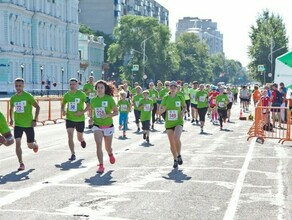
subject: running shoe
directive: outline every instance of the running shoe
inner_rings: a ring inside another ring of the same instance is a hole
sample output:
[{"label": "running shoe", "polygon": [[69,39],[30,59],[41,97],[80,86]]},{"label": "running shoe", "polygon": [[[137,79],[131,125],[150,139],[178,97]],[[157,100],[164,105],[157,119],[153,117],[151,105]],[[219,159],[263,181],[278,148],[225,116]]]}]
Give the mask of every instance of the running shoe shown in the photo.
[{"label": "running shoe", "polygon": [[184,117],[184,120],[187,120],[186,114]]},{"label": "running shoe", "polygon": [[174,160],[173,168],[175,169],[178,168],[178,164],[177,160]]},{"label": "running shoe", "polygon": [[83,139],[83,141],[81,141],[81,144],[82,148],[86,148],[86,143]]},{"label": "running shoe", "polygon": [[115,158],[113,154],[109,154],[109,160],[111,164],[114,164],[115,162]]},{"label": "running shoe", "polygon": [[223,127],[221,125],[220,128],[221,132],[223,129]]},{"label": "running shoe", "polygon": [[204,132],[202,128],[200,134],[203,134]]},{"label": "running shoe", "polygon": [[140,132],[140,128],[139,129],[138,127],[137,132]]},{"label": "running shoe", "polygon": [[193,119],[192,118],[191,123],[194,123],[196,121]]},{"label": "running shoe", "polygon": [[196,124],[200,123],[199,122],[196,118]]},{"label": "running shoe", "polygon": [[143,133],[143,138],[145,141],[146,137],[146,133]]},{"label": "running shoe", "polygon": [[123,138],[126,138],[126,133],[127,132],[123,131]]},{"label": "running shoe", "polygon": [[151,129],[154,130],[154,124],[152,124]]},{"label": "running shoe", "polygon": [[91,129],[93,128],[93,125],[88,125],[88,128]]},{"label": "running shoe", "polygon": [[149,143],[149,136],[146,137],[146,142]]},{"label": "running shoe", "polygon": [[20,163],[20,165],[18,169],[18,171],[21,171],[25,170],[25,165],[22,163]]},{"label": "running shoe", "polygon": [[177,158],[177,162],[180,166],[181,164],[182,166],[183,162],[181,155],[178,155]]},{"label": "running shoe", "polygon": [[188,112],[188,117],[190,117],[190,114]]},{"label": "running shoe", "polygon": [[76,158],[75,154],[72,154],[70,158],[68,160],[72,161],[76,160]]},{"label": "running shoe", "polygon": [[38,152],[38,146],[35,140],[34,143],[33,151],[36,153]]},{"label": "running shoe", "polygon": [[104,168],[103,164],[99,164],[98,166],[98,170],[95,172],[100,173],[104,173]]}]

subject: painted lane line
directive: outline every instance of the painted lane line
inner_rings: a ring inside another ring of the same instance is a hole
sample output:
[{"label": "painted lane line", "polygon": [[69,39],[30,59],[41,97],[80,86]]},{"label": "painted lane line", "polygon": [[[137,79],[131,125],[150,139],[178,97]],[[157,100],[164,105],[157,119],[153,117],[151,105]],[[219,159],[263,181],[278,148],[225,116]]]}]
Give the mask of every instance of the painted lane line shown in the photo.
[{"label": "painted lane line", "polygon": [[248,154],[247,152],[246,158],[243,165],[239,175],[234,189],[232,195],[231,199],[229,203],[223,219],[224,220],[230,220],[234,219],[236,212],[240,196],[241,192],[248,169],[252,156],[255,147],[256,139],[257,138],[253,138],[249,147]]}]

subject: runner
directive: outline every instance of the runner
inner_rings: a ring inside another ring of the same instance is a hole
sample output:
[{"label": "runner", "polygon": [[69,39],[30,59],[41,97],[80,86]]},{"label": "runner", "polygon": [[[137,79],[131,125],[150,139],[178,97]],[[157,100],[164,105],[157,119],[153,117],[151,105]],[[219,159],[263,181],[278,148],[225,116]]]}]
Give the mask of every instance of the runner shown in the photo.
[{"label": "runner", "polygon": [[240,91],[240,99],[242,103],[242,107],[244,112],[248,112],[249,110],[250,93],[249,95],[248,90],[246,86],[242,86],[241,90]]},{"label": "runner", "polygon": [[149,85],[149,96],[151,100],[152,98],[153,103],[152,116],[152,120],[151,129],[154,130],[154,124],[156,120],[156,119],[155,115],[156,117],[157,107],[157,99],[159,95],[157,91],[154,87],[154,83],[152,82],[150,82]]},{"label": "runner", "polygon": [[230,124],[231,120],[230,119],[231,115],[231,111],[234,100],[234,96],[230,88],[231,87],[227,87],[228,104],[227,107],[227,122],[229,122]]},{"label": "runner", "polygon": [[143,134],[143,139],[147,141],[148,144],[149,142],[149,134],[150,128],[151,112],[153,109],[153,100],[149,98],[149,93],[151,93],[147,90],[146,90],[144,91],[143,92],[143,98],[139,103],[139,109],[141,112],[141,119]]},{"label": "runner", "polygon": [[208,93],[209,102],[210,102],[209,108],[210,108],[212,114],[212,118],[211,121],[214,125],[218,123],[218,114],[217,107],[216,98],[219,94],[220,93],[216,91],[216,86],[212,86],[212,90]]},{"label": "runner", "polygon": [[136,89],[136,94],[133,98],[132,104],[133,102],[134,108],[135,122],[137,126],[137,133],[141,132],[140,131],[140,118],[141,112],[138,107],[139,107],[139,103],[143,98],[142,92],[142,88],[139,86],[137,86]]},{"label": "runner", "polygon": [[5,146],[9,146],[13,144],[14,142],[14,138],[8,126],[5,118],[3,114],[2,113],[1,111],[0,114],[0,145],[4,144]]},{"label": "runner", "polygon": [[96,144],[97,152],[97,156],[99,163],[97,173],[103,173],[104,169],[102,145],[103,139],[105,143],[105,148],[108,154],[110,163],[113,164],[115,163],[115,158],[113,154],[112,146],[112,142],[114,130],[113,119],[114,116],[118,115],[118,110],[117,106],[113,97],[114,95],[114,86],[109,84],[102,80],[96,82],[95,88],[97,92],[97,96],[91,100],[90,107],[90,112],[91,112],[90,116],[93,117],[93,121],[94,125],[92,129],[94,133],[94,137]]},{"label": "runner", "polygon": [[216,101],[218,110],[220,126],[220,130],[223,130],[223,121],[226,122],[227,114],[228,97],[222,86],[220,89],[220,94],[216,97]]},{"label": "runner", "polygon": [[[76,160],[73,137],[75,128],[77,132],[77,139],[81,144],[82,148],[86,148],[86,143],[83,137],[83,135],[85,124],[85,117],[84,113],[89,110],[89,100],[84,92],[78,90],[78,80],[72,77],[69,81],[70,86],[70,90],[64,94],[62,105],[61,108],[64,116],[66,116],[66,127],[68,138],[68,143],[71,154],[70,161]],[[86,103],[86,108],[83,107]],[[91,124],[93,122],[89,120]],[[66,106],[66,111],[65,109]]]},{"label": "runner", "polygon": [[261,97],[261,92],[260,94],[259,88],[256,84],[254,87],[254,90],[252,94],[254,105],[255,106],[256,106],[258,101],[259,101]]},{"label": "runner", "polygon": [[271,96],[271,99],[272,107],[277,107],[271,109],[272,115],[272,122],[274,129],[275,127],[276,116],[277,114],[278,124],[279,122],[278,128],[282,128],[281,125],[281,120],[280,107],[283,102],[283,94],[280,93],[278,89],[278,84],[276,83],[274,83],[272,87],[273,89]]},{"label": "runner", "polygon": [[131,108],[129,100],[126,99],[126,93],[124,91],[120,92],[120,94],[121,99],[118,101],[119,113],[119,129],[120,131],[123,127],[123,135],[124,139],[126,136],[127,125],[128,115],[129,111],[130,113]]},{"label": "runner", "polygon": [[181,143],[180,138],[182,133],[184,121],[183,116],[186,109],[186,106],[184,98],[176,94],[177,87],[177,83],[175,81],[171,81],[169,85],[170,85],[170,93],[163,98],[160,110],[160,114],[166,112],[166,118],[165,126],[169,141],[171,150],[174,160],[173,168],[177,169],[178,165],[183,165],[183,161],[181,155]]},{"label": "runner", "polygon": [[198,104],[197,105],[199,117],[200,122],[201,134],[204,134],[204,130],[203,130],[205,122],[205,118],[208,108],[208,92],[204,89],[204,85],[200,83],[199,90],[196,94],[196,100]]},{"label": "runner", "polygon": [[184,120],[186,120],[188,115],[188,119],[190,116],[190,90],[189,85],[188,83],[184,83],[183,85],[182,92],[184,93],[184,97],[186,104],[186,110]]},{"label": "runner", "polygon": [[[34,128],[36,125],[36,121],[39,114],[40,108],[38,104],[32,95],[24,90],[24,80],[21,78],[16,78],[15,81],[16,94],[11,97],[10,102],[10,124],[12,127],[14,123],[14,135],[16,142],[16,152],[20,165],[17,171],[21,171],[25,169],[25,166],[23,162],[21,144],[21,140],[24,131],[27,138],[27,144],[28,148],[32,149],[36,154],[38,151],[38,146],[35,139],[35,135]],[[33,113],[32,106],[36,109],[34,118]]]},{"label": "runner", "polygon": [[[88,97],[90,99],[91,99],[96,96],[96,92],[94,88],[94,78],[93,76],[89,76],[88,82],[83,86],[83,90]],[[92,121],[88,120],[88,125],[89,123],[88,127],[90,130],[93,126]],[[89,110],[88,112],[88,118],[89,116]]]},{"label": "runner", "polygon": [[197,107],[196,94],[198,90],[198,83],[199,82],[195,81],[193,83],[193,87],[194,88],[190,89],[191,103],[191,112],[192,118],[191,123],[197,122],[196,123],[198,126],[198,112]]},{"label": "runner", "polygon": [[156,90],[158,93],[157,102],[157,106],[156,117],[160,123],[162,122],[161,118],[161,114],[160,116],[159,111],[163,96],[162,98],[161,96],[161,92],[163,88],[162,86],[163,86],[162,82],[160,81],[158,81],[157,84]]}]

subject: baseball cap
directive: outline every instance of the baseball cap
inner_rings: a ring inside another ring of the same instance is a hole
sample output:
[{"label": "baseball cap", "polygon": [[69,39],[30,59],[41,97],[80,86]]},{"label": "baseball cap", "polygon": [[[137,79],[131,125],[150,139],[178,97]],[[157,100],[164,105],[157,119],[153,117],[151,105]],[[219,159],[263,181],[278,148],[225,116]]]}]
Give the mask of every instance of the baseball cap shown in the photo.
[{"label": "baseball cap", "polygon": [[169,84],[169,86],[176,86],[177,88],[177,82],[175,81],[171,81]]}]

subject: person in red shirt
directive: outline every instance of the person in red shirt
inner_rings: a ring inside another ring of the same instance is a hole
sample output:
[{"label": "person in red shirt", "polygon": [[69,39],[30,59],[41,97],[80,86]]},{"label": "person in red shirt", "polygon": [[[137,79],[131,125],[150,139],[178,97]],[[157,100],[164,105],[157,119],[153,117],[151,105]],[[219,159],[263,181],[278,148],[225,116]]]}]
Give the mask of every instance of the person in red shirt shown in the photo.
[{"label": "person in red shirt", "polygon": [[218,116],[216,104],[216,97],[220,94],[218,93],[220,92],[216,91],[216,87],[214,86],[213,86],[211,91],[208,94],[209,104],[210,102],[209,106],[211,110],[212,114],[212,120],[213,124],[217,122],[218,120]]},{"label": "person in red shirt", "polygon": [[263,107],[262,109],[262,113],[263,115],[262,116],[265,122],[265,125],[269,125],[270,123],[270,114],[269,107],[271,103],[270,100],[270,96],[269,98],[268,93],[266,89],[265,91],[264,89],[263,94],[260,98],[260,101],[258,102],[258,106],[262,106]]},{"label": "person in red shirt", "polygon": [[272,114],[273,126],[274,128],[275,126],[276,117],[275,113],[277,113],[278,122],[279,122],[278,128],[281,128],[281,118],[280,109],[283,99],[280,101],[277,100],[277,96],[284,97],[283,96],[278,90],[278,84],[274,83],[272,89],[273,87],[273,90],[271,96],[272,107],[276,107],[277,108],[271,109]]}]

